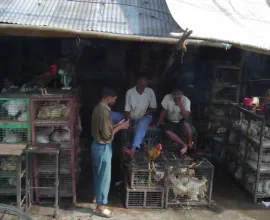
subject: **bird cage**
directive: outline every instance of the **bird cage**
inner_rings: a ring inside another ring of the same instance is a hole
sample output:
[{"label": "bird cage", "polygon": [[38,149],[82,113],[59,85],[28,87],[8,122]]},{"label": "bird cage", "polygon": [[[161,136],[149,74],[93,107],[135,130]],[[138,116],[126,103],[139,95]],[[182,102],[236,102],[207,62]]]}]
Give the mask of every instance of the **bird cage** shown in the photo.
[{"label": "bird cage", "polygon": [[29,108],[29,98],[18,98],[21,94],[5,94],[0,96],[0,142],[3,143],[12,144],[25,143],[31,141],[30,113]]},{"label": "bird cage", "polygon": [[[38,176],[38,187],[40,187],[39,192],[39,196],[42,198],[50,198],[55,197],[55,192],[54,190],[46,189],[46,187],[54,187],[55,183],[55,178],[54,174],[48,173],[40,173]],[[60,197],[72,197],[72,179],[71,175],[61,174],[60,173],[59,191]]]},{"label": "bird cage", "polygon": [[130,189],[128,185],[126,185],[126,203],[125,201],[126,208],[152,208],[160,209],[164,207],[164,189]]},{"label": "bird cage", "polygon": [[139,152],[134,155],[134,160],[132,164],[126,165],[127,175],[129,184],[131,189],[142,189],[153,188],[151,189],[158,188],[156,189],[164,188],[165,169],[164,165],[160,159],[160,157],[156,159],[155,164],[156,169],[154,170],[149,170],[148,167],[148,163],[147,158],[146,158],[144,153]]},{"label": "bird cage", "polygon": [[[67,181],[72,187],[72,194],[68,193],[63,193],[59,195],[63,197],[67,195],[72,196],[73,200],[73,203],[76,203],[76,172],[77,168],[76,163],[77,154],[79,142],[79,134],[77,131],[77,117],[75,107],[76,109],[76,94],[72,91],[64,91],[58,90],[47,96],[42,96],[32,97],[30,101],[30,108],[33,113],[31,116],[32,130],[32,143],[47,144],[56,143],[61,145],[61,149],[63,153],[60,159],[60,174],[62,175],[71,176],[71,181]],[[40,158],[43,160],[38,161],[39,167],[36,167],[36,173],[40,169],[46,169],[50,167],[50,165],[55,163],[49,158]],[[66,179],[63,176],[62,179]]]},{"label": "bird cage", "polygon": [[[149,147],[153,147],[160,143],[161,139],[161,132],[160,130],[155,128],[149,127],[147,130],[146,134],[143,140],[143,142],[149,146]],[[130,129],[123,131],[122,132],[122,147],[126,147],[126,146],[131,144],[133,136],[133,130],[131,127]]]},{"label": "bird cage", "polygon": [[199,161],[195,161],[191,159],[181,159],[173,157],[169,157],[169,155],[167,155],[166,163],[167,169],[165,184],[165,208],[168,208],[170,206],[209,206],[211,202],[214,170],[214,166],[206,159]]},{"label": "bird cage", "polygon": [[4,196],[12,196],[16,195],[17,199],[17,207],[21,209],[22,201],[22,188],[24,188],[23,184],[22,179],[24,172],[24,158],[22,155],[26,145],[18,144],[8,145],[10,144],[0,144],[0,193],[1,197]]}]

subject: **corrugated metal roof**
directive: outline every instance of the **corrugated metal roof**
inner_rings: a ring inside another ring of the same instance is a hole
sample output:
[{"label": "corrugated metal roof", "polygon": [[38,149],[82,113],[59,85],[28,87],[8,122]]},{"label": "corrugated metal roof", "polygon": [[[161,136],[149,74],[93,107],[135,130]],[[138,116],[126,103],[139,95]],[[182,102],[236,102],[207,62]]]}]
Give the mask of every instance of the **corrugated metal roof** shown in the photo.
[{"label": "corrugated metal roof", "polygon": [[0,5],[0,22],[5,23],[35,26],[45,26],[53,28],[62,28],[83,31],[90,31],[105,32],[117,34],[164,37],[169,37],[169,32],[180,32],[180,29],[172,17],[167,7],[165,0],[1,0]]},{"label": "corrugated metal roof", "polygon": [[[166,0],[167,3],[173,17],[180,27],[184,29],[188,28],[193,31],[191,37],[206,40],[213,40],[230,43],[245,48],[258,49],[258,51],[270,51],[270,0]],[[193,17],[189,19],[190,15]]]}]

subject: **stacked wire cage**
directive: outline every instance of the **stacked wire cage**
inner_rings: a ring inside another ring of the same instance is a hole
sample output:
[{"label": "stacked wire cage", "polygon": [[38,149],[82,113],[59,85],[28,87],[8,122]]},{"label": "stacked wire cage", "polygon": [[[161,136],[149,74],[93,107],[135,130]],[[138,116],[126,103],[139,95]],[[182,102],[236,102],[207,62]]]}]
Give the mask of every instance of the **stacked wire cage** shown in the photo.
[{"label": "stacked wire cage", "polygon": [[229,143],[227,151],[227,166],[228,170],[239,183],[244,186],[247,191],[253,198],[254,204],[260,199],[265,199],[270,198],[270,134],[269,125],[263,115],[259,115],[239,105],[231,105],[230,117],[231,125],[229,139]]},{"label": "stacked wire cage", "polygon": [[[0,99],[0,148],[15,147],[19,145],[28,143],[31,139],[31,128],[30,124],[29,103],[29,98],[20,94],[14,93],[8,94],[1,94]],[[0,196],[12,196],[16,194],[17,198],[21,197],[21,189],[23,181],[21,181],[23,174],[24,167],[22,163],[23,158],[21,156],[15,157],[13,156],[1,157],[0,166]],[[1,152],[5,149],[0,149]],[[19,198],[16,203],[19,203]]]},{"label": "stacked wire cage", "polygon": [[[75,92],[69,91],[64,92],[60,91],[45,97],[44,96],[32,97],[30,103],[32,115],[32,139],[33,143],[45,144],[54,143],[61,143],[60,168],[60,197],[72,197],[74,203],[76,203],[76,187],[77,181],[76,177],[77,167],[77,155],[79,150],[78,124],[76,105],[77,97]],[[53,172],[55,163],[55,158],[49,156],[47,157],[37,158],[36,166],[34,166],[34,176],[39,178],[35,179],[35,184],[39,187],[53,181],[50,174]],[[51,191],[41,190],[36,193],[36,200],[43,197],[54,197]]]},{"label": "stacked wire cage", "polygon": [[[164,208],[164,186],[165,168],[160,157],[155,162],[155,170],[148,170],[148,162],[142,146],[141,151],[135,154],[133,162],[125,165],[125,170],[126,200],[125,202],[126,208]],[[160,131],[157,129],[149,128],[143,141],[143,143],[151,147],[156,147],[157,144],[160,143]],[[129,145],[132,140],[133,134],[132,128],[128,130],[123,132],[122,142],[123,147]]]},{"label": "stacked wire cage", "polygon": [[190,158],[181,158],[173,153],[168,153],[165,155],[163,155],[167,170],[166,174],[165,189],[165,208],[176,206],[198,206],[196,207],[208,206],[211,204],[213,183],[214,167],[207,159],[203,159],[196,161]]}]

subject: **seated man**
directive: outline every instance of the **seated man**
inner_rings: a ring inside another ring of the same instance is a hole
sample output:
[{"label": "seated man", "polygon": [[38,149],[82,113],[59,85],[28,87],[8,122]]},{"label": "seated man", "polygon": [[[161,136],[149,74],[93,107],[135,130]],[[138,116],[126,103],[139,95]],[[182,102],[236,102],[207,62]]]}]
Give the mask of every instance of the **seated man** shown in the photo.
[{"label": "seated man", "polygon": [[146,134],[148,128],[152,120],[152,112],[157,108],[156,97],[154,92],[151,88],[147,87],[149,82],[146,76],[142,72],[137,79],[137,85],[127,91],[126,96],[125,107],[125,111],[126,119],[131,119],[131,126],[133,126],[134,132],[133,140],[131,144],[131,149],[125,149],[126,154],[132,159],[135,151],[139,151],[142,141]]},{"label": "seated man", "polygon": [[[167,119],[165,124],[164,129],[169,138],[181,147],[181,154],[185,154],[188,148],[188,147],[192,148],[192,133],[190,113],[191,102],[187,97],[183,95],[183,91],[179,88],[175,88],[171,94],[167,94],[163,99],[161,104],[162,108],[159,119],[157,125],[158,126],[164,122],[165,118]],[[187,143],[185,143],[179,136],[185,132],[187,139]]]}]

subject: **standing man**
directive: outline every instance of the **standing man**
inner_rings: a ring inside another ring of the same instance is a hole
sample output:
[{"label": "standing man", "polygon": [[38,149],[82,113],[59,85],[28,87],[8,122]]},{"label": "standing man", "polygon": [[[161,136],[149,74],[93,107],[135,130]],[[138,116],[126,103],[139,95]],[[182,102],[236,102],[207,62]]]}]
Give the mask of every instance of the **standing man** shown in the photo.
[{"label": "standing man", "polygon": [[91,127],[91,133],[94,140],[92,144],[91,151],[93,166],[94,192],[95,199],[97,205],[95,211],[96,214],[103,217],[111,217],[115,214],[104,206],[108,203],[108,195],[110,186],[111,176],[111,169],[112,147],[112,142],[115,134],[119,131],[123,129],[128,129],[129,125],[129,121],[122,120],[117,125],[113,125],[111,116],[110,115],[110,106],[116,102],[117,96],[114,90],[106,88],[104,88],[102,92],[102,98],[100,103],[94,108],[92,116]]},{"label": "standing man", "polygon": [[154,91],[150,88],[148,86],[149,81],[145,75],[142,72],[137,78],[137,85],[127,91],[126,95],[125,106],[125,111],[126,119],[130,119],[132,121],[133,129],[133,134],[134,134],[130,149],[126,148],[125,151],[128,156],[132,159],[135,151],[139,151],[142,141],[146,134],[148,128],[152,120],[152,115],[153,111],[157,108],[156,97]]},{"label": "standing man", "polygon": [[[157,126],[163,123],[165,119],[167,119],[164,126],[164,130],[169,138],[181,147],[181,154],[186,154],[188,147],[192,148],[192,136],[191,119],[190,115],[191,111],[191,102],[187,97],[183,95],[183,91],[179,88],[174,88],[171,94],[167,94],[164,98],[161,104],[162,108]],[[187,142],[186,144],[180,137],[181,134],[186,134]]]}]

